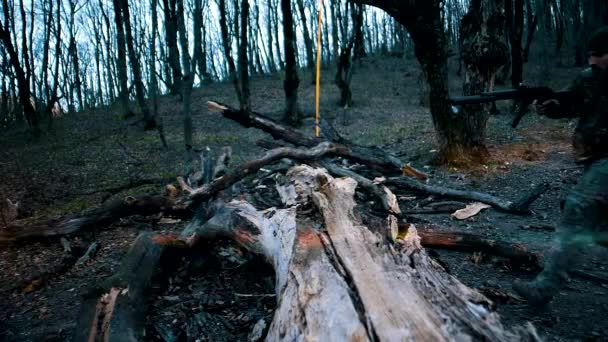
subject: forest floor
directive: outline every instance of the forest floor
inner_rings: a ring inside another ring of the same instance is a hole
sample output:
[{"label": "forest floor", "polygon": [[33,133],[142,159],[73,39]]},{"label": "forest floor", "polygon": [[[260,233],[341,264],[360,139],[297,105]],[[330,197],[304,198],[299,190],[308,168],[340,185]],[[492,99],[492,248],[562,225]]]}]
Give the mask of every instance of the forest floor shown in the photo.
[{"label": "forest floor", "polygon": [[[531,206],[532,215],[519,216],[488,209],[467,220],[459,221],[446,214],[418,214],[416,220],[446,231],[464,231],[495,239],[521,243],[542,254],[548,251],[555,233],[547,228],[556,226],[560,214],[559,203],[583,172],[574,162],[569,140],[575,123],[570,120],[550,120],[534,115],[526,116],[517,129],[510,128],[511,114],[492,115],[488,124],[488,142],[492,157],[488,163],[464,169],[431,165],[435,151],[433,127],[428,109],[421,105],[423,88],[418,62],[394,58],[368,58],[356,64],[352,84],[355,103],[349,110],[337,106],[338,92],[333,83],[333,70],[323,70],[321,107],[323,116],[344,136],[359,144],[380,146],[429,174],[432,183],[462,189],[482,191],[513,200],[527,189],[544,181],[550,182],[551,189]],[[34,141],[21,129],[0,131],[0,200],[19,201],[21,217],[51,218],[99,205],[112,198],[158,193],[189,167],[183,163],[181,105],[177,97],[162,97],[160,112],[170,148],[162,149],[156,131],[144,132],[138,127],[127,125],[111,107],[67,115],[55,121],[53,129]],[[146,340],[184,341],[199,335],[199,340],[220,341],[246,340],[253,326],[262,319],[270,323],[276,299],[273,294],[273,273],[269,266],[228,242],[222,242],[173,262],[180,266],[167,276],[156,279],[152,287],[146,333]],[[0,341],[66,341],[73,332],[83,294],[89,287],[114,273],[139,231],[179,232],[186,222],[158,221],[151,217],[132,217],[120,221],[107,228],[69,238],[72,244],[98,242],[101,247],[91,260],[49,280],[39,287],[24,287],[24,281],[60,262],[64,252],[57,238],[0,247]],[[531,322],[548,341],[589,340],[608,340],[608,285],[574,277],[545,310],[533,310],[513,293],[511,286],[514,279],[531,279],[535,272],[512,267],[501,259],[478,254],[436,250],[435,256],[447,266],[448,271],[467,285],[478,289],[492,298],[505,324],[513,326]],[[193,93],[193,116],[196,148],[231,146],[234,153],[232,166],[262,153],[253,142],[266,136],[259,131],[247,129],[207,111],[206,100],[235,104],[236,98],[231,83],[204,85]],[[284,101],[281,75],[252,77],[252,108],[280,120]],[[577,68],[555,68],[547,78],[546,68],[527,67],[525,77],[530,84],[563,88],[578,73]],[[310,71],[301,72],[300,101],[302,111],[307,115],[302,131],[313,134],[314,90]],[[582,269],[608,279],[608,252],[600,247],[588,250]],[[401,209],[415,208],[428,198],[402,193]],[[141,180],[149,180],[153,183],[114,193],[116,188],[126,187]],[[450,73],[452,94],[459,94],[459,78]],[[508,113],[506,103],[498,107]]]}]

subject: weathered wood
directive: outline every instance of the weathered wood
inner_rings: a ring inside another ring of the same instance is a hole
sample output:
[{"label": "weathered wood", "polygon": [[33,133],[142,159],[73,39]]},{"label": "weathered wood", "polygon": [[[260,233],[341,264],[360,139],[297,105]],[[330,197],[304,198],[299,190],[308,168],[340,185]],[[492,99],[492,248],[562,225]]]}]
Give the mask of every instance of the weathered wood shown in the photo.
[{"label": "weathered wood", "polygon": [[[505,330],[501,325],[498,316],[489,310],[490,302],[480,294],[468,288],[436,267],[421,247],[415,229],[411,228],[401,248],[395,248],[378,246],[378,238],[356,220],[353,211],[355,203],[353,198],[356,182],[350,178],[334,179],[326,173],[301,166],[292,169],[291,174],[306,180],[300,184],[311,184],[313,189],[300,191],[301,198],[308,192],[323,215],[328,238],[331,242],[331,248],[350,279],[351,287],[355,293],[350,299],[362,303],[362,316],[366,319],[368,334],[379,340],[436,340],[483,339],[496,341],[518,339],[523,336]],[[296,181],[296,189],[301,188]]]},{"label": "weathered wood", "polygon": [[196,189],[189,189],[189,199],[194,202],[189,207],[196,207],[200,201],[207,199],[214,195],[218,192],[228,187],[247,176],[256,172],[261,168],[284,158],[289,158],[302,161],[318,159],[327,155],[338,155],[344,151],[344,147],[340,145],[327,142],[322,142],[309,149],[282,147],[267,151],[262,157],[248,161],[237,166],[230,172],[206,185]]},{"label": "weathered wood", "polygon": [[[430,259],[420,244],[420,238],[412,226],[405,239],[395,245],[385,245],[379,237],[362,225],[353,212],[356,181],[350,178],[334,179],[324,169],[313,169],[307,166],[298,166],[291,169],[288,173],[298,197],[298,204],[286,209],[271,209],[260,211],[243,201],[234,201],[226,205],[210,220],[191,231],[188,240],[192,246],[197,238],[207,238],[219,235],[231,238],[250,250],[266,257],[276,270],[277,278],[276,290],[279,303],[267,336],[267,341],[309,339],[326,341],[461,340],[483,340],[502,341],[535,339],[533,328],[509,330],[503,328],[496,313],[491,311],[492,303],[482,295],[468,288],[446,273]],[[322,220],[309,212],[312,202],[320,212]]]},{"label": "weathered wood", "polygon": [[126,341],[139,341],[144,340],[144,327],[148,288],[157,265],[167,246],[161,242],[155,240],[155,235],[148,233],[142,233],[136,239],[117,273],[102,284],[93,286],[83,302],[76,327],[73,336],[73,341]]},{"label": "weathered wood", "polygon": [[377,198],[386,212],[397,215],[402,214],[396,197],[387,187],[375,184],[370,180],[354,172],[337,166],[329,162],[323,162],[320,164],[332,174],[343,177],[350,177],[357,181],[358,185],[363,188]]}]

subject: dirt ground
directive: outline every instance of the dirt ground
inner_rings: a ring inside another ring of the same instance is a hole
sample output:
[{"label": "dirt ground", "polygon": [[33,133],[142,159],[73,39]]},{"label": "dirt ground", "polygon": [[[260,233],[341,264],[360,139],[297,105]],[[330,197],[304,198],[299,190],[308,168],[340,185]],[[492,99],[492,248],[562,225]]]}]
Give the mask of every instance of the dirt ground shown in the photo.
[{"label": "dirt ground", "polygon": [[[332,83],[333,70],[323,69],[321,113],[347,138],[361,144],[380,146],[431,175],[430,183],[464,189],[481,191],[514,200],[526,190],[545,180],[551,184],[550,190],[531,206],[532,215],[519,216],[488,209],[467,220],[457,221],[448,214],[412,214],[412,221],[437,229],[470,232],[491,238],[521,243],[544,255],[550,248],[560,214],[559,203],[582,173],[582,168],[573,163],[569,137],[574,126],[570,120],[550,120],[530,114],[517,129],[510,129],[507,103],[499,105],[504,114],[494,115],[488,123],[488,142],[492,156],[490,162],[466,170],[434,166],[431,162],[435,151],[430,113],[421,104],[423,90],[418,62],[394,58],[369,58],[356,64],[353,79],[354,108],[346,109],[337,107],[338,91]],[[160,109],[169,145],[167,150],[162,149],[155,132],[146,132],[119,119],[111,107],[68,115],[56,121],[53,130],[33,141],[22,129],[8,129],[0,132],[0,200],[19,201],[21,217],[48,218],[77,212],[115,198],[159,192],[162,187],[187,171],[189,166],[183,163],[180,105],[177,97],[164,97]],[[153,282],[149,300],[146,340],[157,341],[245,341],[255,325],[270,322],[275,304],[273,271],[269,266],[230,243],[222,241],[174,260],[168,260],[170,272],[159,273]],[[140,231],[179,232],[186,222],[161,222],[149,217],[131,217],[101,229],[67,238],[75,246],[99,242],[99,249],[90,261],[70,268],[35,287],[27,281],[61,263],[65,253],[57,238],[0,247],[0,341],[68,341],[75,326],[83,292],[115,272],[133,240]],[[505,324],[514,326],[532,322],[547,341],[608,341],[608,284],[576,277],[571,280],[551,305],[543,310],[532,310],[511,291],[514,279],[531,279],[536,272],[514,267],[499,258],[477,254],[436,250],[436,256],[455,277],[492,298]],[[213,100],[234,104],[236,100],[231,84],[204,85],[194,93],[193,117],[196,131],[194,139],[197,148],[232,146],[235,165],[262,152],[253,142],[265,135],[257,131],[245,129],[206,110],[205,100]],[[279,119],[284,102],[281,75],[265,75],[252,78],[252,105],[255,110]],[[529,83],[561,88],[578,73],[576,68],[556,68],[548,83],[542,68],[527,67],[525,76]],[[301,72],[300,102],[302,111],[307,114],[303,131],[313,134],[314,89],[311,85],[310,72]],[[608,280],[608,252],[600,247],[588,250],[582,269]],[[415,208],[430,199],[401,192],[401,209]],[[142,179],[151,180],[151,184],[117,192],[117,188],[126,187]],[[458,94],[460,80],[452,72],[451,87],[454,94]]]}]

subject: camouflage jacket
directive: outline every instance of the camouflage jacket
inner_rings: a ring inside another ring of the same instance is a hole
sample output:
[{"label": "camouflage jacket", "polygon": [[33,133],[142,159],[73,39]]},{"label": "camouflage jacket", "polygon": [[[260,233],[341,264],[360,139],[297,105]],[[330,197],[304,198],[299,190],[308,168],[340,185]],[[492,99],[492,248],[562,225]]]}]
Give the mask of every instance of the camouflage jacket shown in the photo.
[{"label": "camouflage jacket", "polygon": [[603,70],[596,66],[592,66],[583,70],[570,87],[568,92],[560,99],[560,109],[546,115],[553,118],[580,117],[573,136],[573,146],[579,162],[589,162],[594,160],[608,157],[608,70]]}]

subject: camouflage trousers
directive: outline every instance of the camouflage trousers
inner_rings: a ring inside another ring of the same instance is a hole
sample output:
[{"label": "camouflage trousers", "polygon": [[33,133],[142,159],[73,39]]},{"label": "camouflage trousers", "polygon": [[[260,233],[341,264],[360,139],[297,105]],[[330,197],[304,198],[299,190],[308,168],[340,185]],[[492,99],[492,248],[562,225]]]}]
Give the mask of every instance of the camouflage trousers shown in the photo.
[{"label": "camouflage trousers", "polygon": [[568,278],[567,272],[577,267],[580,263],[583,250],[591,244],[598,242],[606,246],[605,235],[600,234],[599,227],[608,217],[608,159],[601,159],[586,165],[584,173],[578,183],[566,197],[560,222],[557,228],[557,234],[554,246],[546,259],[543,271],[539,274],[535,280],[539,286],[546,289],[552,295],[564,285]]}]

